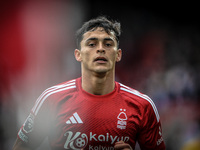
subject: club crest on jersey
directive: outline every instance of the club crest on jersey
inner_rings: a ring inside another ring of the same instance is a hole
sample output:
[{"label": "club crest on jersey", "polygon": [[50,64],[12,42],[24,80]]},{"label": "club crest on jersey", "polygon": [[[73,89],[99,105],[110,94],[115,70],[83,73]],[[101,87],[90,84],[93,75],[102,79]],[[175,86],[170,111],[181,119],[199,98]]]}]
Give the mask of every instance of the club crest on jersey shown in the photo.
[{"label": "club crest on jersey", "polygon": [[127,118],[128,120],[126,113],[126,109],[120,109],[120,112],[118,116],[117,117],[118,121],[117,119],[117,128],[122,129],[120,130],[125,129],[126,129],[127,123]]}]

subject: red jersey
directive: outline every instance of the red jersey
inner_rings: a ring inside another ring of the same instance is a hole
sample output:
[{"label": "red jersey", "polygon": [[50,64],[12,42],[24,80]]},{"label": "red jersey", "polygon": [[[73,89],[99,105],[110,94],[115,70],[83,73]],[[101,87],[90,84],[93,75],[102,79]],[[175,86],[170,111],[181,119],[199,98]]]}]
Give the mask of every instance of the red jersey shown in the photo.
[{"label": "red jersey", "polygon": [[165,149],[165,145],[163,140],[159,115],[156,107],[152,100],[147,96],[131,88],[117,82],[115,82],[115,88],[113,92],[105,95],[93,95],[83,90],[81,86],[81,77],[49,88],[43,92],[37,100],[30,114],[18,133],[18,138],[33,147],[40,144],[41,141],[47,136],[50,144],[50,145],[53,150],[64,150],[68,149],[75,150],[83,149],[88,150],[114,150],[114,144],[118,141],[122,140],[130,145],[134,149],[137,140],[142,150],[143,149],[161,150]]}]

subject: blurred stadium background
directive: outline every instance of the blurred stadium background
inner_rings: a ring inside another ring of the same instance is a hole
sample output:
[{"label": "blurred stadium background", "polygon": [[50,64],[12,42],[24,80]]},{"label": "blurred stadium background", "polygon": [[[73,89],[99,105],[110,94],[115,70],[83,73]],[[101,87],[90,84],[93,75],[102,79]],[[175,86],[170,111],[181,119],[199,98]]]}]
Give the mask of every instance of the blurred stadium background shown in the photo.
[{"label": "blurred stadium background", "polygon": [[13,1],[1,1],[0,8],[0,105],[0,150],[6,150],[11,149],[14,143],[18,131],[31,109],[35,101],[42,91],[48,87],[61,82],[75,78],[80,77],[80,64],[76,62],[73,53],[74,49],[76,48],[74,35],[76,30],[86,21],[99,15],[106,15],[121,22],[122,26],[122,35],[120,41],[120,47],[123,51],[123,60],[117,64],[116,77],[117,81],[121,82],[150,96],[154,101],[160,113],[163,129],[163,134],[167,150],[193,150],[194,145],[199,145],[200,131],[200,79],[200,36],[199,11],[196,4],[188,2],[174,3],[153,3],[138,5],[134,2],[118,1],[71,0],[45,1]]}]

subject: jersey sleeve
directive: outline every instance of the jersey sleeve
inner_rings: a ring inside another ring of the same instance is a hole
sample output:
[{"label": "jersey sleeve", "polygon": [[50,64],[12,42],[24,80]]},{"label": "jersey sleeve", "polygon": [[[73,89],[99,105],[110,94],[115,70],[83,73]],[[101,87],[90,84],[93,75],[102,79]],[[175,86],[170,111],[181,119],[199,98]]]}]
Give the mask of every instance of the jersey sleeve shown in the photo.
[{"label": "jersey sleeve", "polygon": [[160,118],[156,107],[152,100],[148,97],[146,97],[147,100],[144,107],[143,118],[141,125],[140,134],[139,132],[138,142],[142,150],[165,150],[165,146],[162,135],[162,130],[160,120]]},{"label": "jersey sleeve", "polygon": [[30,147],[33,148],[34,148],[38,147],[45,138],[46,136],[47,138],[51,125],[51,110],[49,104],[49,99],[51,98],[45,97],[45,96],[44,92],[37,100],[34,106],[29,115],[20,129],[18,133],[18,138]]}]

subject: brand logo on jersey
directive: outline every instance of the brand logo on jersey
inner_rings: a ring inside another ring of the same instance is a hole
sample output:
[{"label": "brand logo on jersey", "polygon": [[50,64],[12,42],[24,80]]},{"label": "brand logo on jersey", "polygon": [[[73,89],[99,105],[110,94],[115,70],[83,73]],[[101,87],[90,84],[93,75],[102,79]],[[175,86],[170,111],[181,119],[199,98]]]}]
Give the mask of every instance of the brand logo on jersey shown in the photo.
[{"label": "brand logo on jersey", "polygon": [[70,119],[66,121],[66,124],[82,124],[83,122],[79,116],[77,112],[76,112],[69,118]]},{"label": "brand logo on jersey", "polygon": [[118,121],[117,122],[117,128],[122,129],[126,129],[127,121],[126,120],[128,119],[126,113],[125,114],[126,110],[127,109],[120,109],[120,112],[118,116],[117,117]]},{"label": "brand logo on jersey", "polygon": [[[108,133],[99,135],[92,132],[90,132],[88,136],[85,133],[77,132],[75,134],[71,131],[68,131],[63,135],[67,137],[64,146],[65,149],[80,150],[86,147],[89,141],[92,142],[94,141],[99,142],[99,146],[88,145],[90,150],[101,148],[102,150],[104,149],[108,149],[108,147],[103,146],[102,147],[101,142],[110,142],[110,143],[112,146],[115,142],[120,141],[128,142],[130,138],[128,137],[130,136],[122,136],[120,137],[116,135],[116,136],[111,135]],[[111,147],[109,148],[113,148],[113,149],[115,148]]]}]

